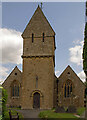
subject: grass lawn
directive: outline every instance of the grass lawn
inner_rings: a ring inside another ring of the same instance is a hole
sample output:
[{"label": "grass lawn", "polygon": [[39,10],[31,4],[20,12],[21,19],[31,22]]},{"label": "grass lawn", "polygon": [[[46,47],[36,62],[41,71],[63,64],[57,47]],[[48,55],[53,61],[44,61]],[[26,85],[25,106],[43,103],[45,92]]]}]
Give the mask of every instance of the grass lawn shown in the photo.
[{"label": "grass lawn", "polygon": [[40,112],[39,117],[42,118],[77,118],[77,117],[70,113],[56,113],[52,110],[48,110]]},{"label": "grass lawn", "polygon": [[84,107],[81,107],[77,109],[77,115],[82,115],[84,113],[85,109]]},{"label": "grass lawn", "polygon": [[[76,118],[78,117],[74,116],[74,114],[70,113],[57,113],[53,112],[56,110],[54,109],[50,110],[48,110],[40,112],[39,117],[42,118]],[[77,115],[80,115],[78,116],[82,115],[82,114],[85,110],[85,108],[84,107],[81,107],[77,109]]]}]

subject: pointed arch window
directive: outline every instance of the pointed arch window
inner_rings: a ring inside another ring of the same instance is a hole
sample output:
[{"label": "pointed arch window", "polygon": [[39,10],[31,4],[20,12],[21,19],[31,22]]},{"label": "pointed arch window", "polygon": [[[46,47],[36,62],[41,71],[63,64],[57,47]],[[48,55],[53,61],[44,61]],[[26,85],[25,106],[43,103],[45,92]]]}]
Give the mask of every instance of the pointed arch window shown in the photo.
[{"label": "pointed arch window", "polygon": [[66,97],[66,85],[65,83],[64,93],[64,97]]},{"label": "pointed arch window", "polygon": [[68,80],[67,80],[64,85],[64,97],[71,97],[72,91],[73,93],[73,88],[72,81]]},{"label": "pointed arch window", "polygon": [[20,91],[19,86],[20,86],[18,81],[13,81],[13,83],[11,85],[11,96],[14,97],[19,97],[19,89]]},{"label": "pointed arch window", "polygon": [[70,91],[72,94],[72,83],[70,87]]},{"label": "pointed arch window", "polygon": [[69,89],[70,89],[68,84],[67,93],[67,97],[69,97],[70,93]]}]

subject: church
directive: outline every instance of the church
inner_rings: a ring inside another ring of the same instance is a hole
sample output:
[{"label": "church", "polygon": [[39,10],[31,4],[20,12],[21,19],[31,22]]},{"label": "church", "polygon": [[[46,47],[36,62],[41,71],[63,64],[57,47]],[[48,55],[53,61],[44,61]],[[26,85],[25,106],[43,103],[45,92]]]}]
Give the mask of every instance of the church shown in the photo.
[{"label": "church", "polygon": [[54,107],[56,107],[57,103],[61,106],[67,107],[72,104],[77,107],[81,107],[84,106],[84,100],[85,86],[84,84],[69,65],[66,68],[61,75],[57,78],[55,75],[55,48],[56,50],[55,41],[55,32],[46,18],[41,8],[38,6],[34,14],[22,34],[23,42],[23,53],[22,57],[23,61],[22,68],[22,72],[19,70],[17,66],[15,67],[6,79],[2,85],[7,91],[8,97],[7,106],[14,107],[21,107],[21,109],[32,109],[36,108],[43,109],[51,109]]}]

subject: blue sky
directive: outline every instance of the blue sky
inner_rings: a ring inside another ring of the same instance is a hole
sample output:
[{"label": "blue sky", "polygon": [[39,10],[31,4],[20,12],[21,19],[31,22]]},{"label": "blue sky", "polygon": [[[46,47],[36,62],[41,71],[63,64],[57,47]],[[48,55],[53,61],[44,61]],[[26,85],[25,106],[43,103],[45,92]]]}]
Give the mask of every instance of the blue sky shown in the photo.
[{"label": "blue sky", "polygon": [[[44,4],[43,2],[43,9],[42,9],[49,22],[54,30],[56,34],[56,43],[55,60],[55,64],[56,62],[55,70],[58,77],[68,65],[70,65],[74,71],[78,74],[81,79],[84,79],[84,75],[82,67],[82,61],[81,57],[82,51],[82,47],[84,38],[84,34],[85,14],[85,3],[83,2],[48,2],[50,3],[45,2]],[[39,4],[40,6],[40,3],[38,2],[16,2],[18,3],[14,2],[10,3],[11,2],[2,3],[2,26],[3,32],[2,38],[3,42],[2,55],[3,62],[2,66],[4,71],[5,71],[5,75],[2,76],[2,79],[5,79],[12,70],[16,65],[18,66],[21,71],[22,69],[21,63],[20,61],[22,53],[23,52],[18,53],[18,51],[22,50],[21,45],[22,47],[22,41],[21,37],[19,37],[21,33],[22,33],[32,16],[38,5]],[[12,57],[16,59],[14,61],[12,58]],[[8,36],[4,37],[3,36],[7,35]],[[16,40],[16,36],[17,34],[17,38]],[[6,54],[8,53],[9,55]],[[18,60],[19,62],[16,61]],[[9,39],[10,37],[10,41]]]}]

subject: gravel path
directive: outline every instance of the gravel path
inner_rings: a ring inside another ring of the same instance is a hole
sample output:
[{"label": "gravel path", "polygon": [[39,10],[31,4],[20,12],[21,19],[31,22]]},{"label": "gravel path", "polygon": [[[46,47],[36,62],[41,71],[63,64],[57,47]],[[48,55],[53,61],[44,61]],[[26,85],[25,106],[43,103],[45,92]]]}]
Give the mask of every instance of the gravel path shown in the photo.
[{"label": "gravel path", "polygon": [[34,109],[32,110],[16,110],[19,112],[25,117],[23,118],[38,118],[39,113],[44,110],[35,109],[37,110]]},{"label": "gravel path", "polygon": [[85,112],[79,117],[81,118],[85,118]]}]

